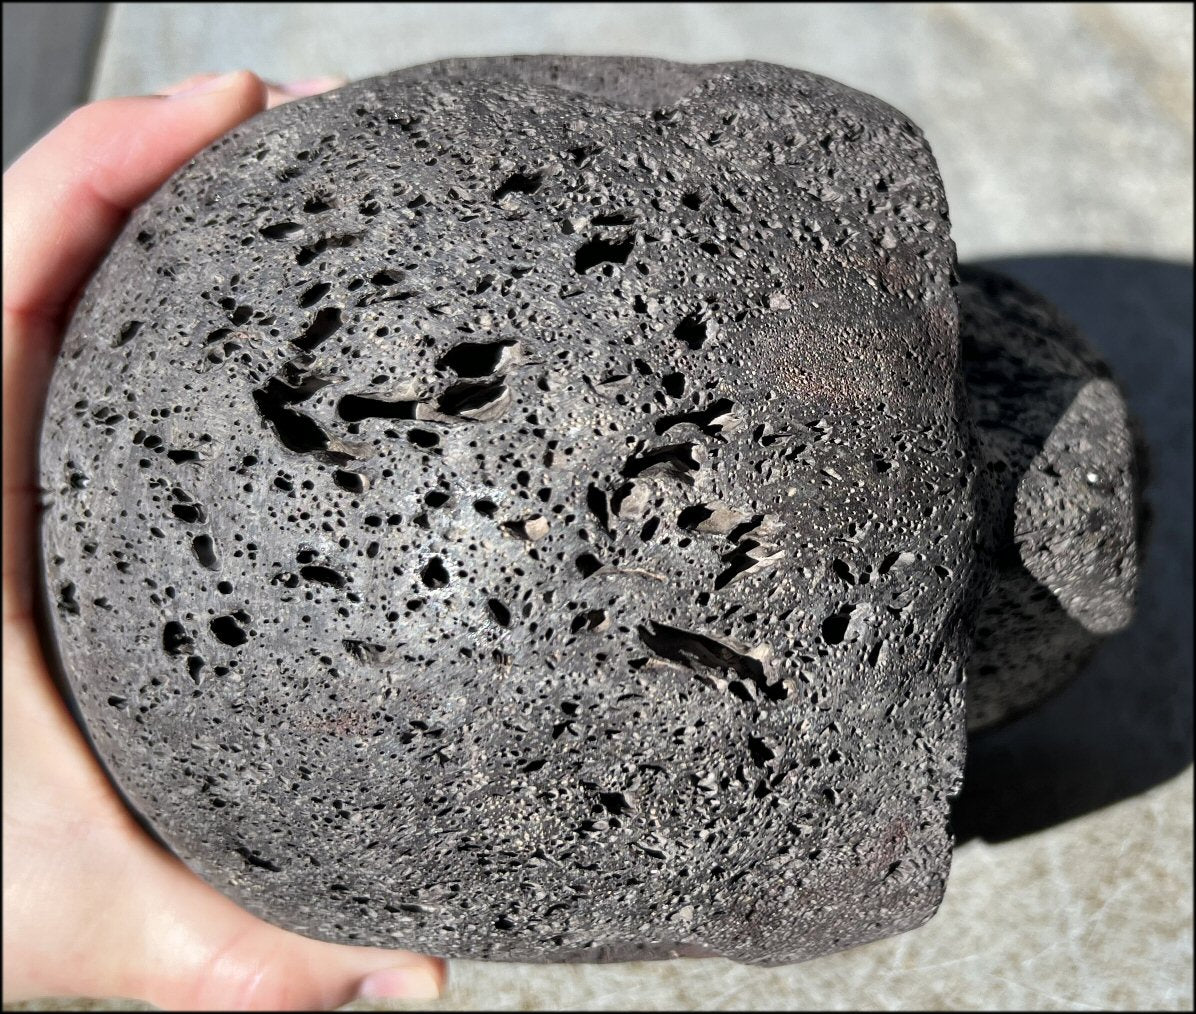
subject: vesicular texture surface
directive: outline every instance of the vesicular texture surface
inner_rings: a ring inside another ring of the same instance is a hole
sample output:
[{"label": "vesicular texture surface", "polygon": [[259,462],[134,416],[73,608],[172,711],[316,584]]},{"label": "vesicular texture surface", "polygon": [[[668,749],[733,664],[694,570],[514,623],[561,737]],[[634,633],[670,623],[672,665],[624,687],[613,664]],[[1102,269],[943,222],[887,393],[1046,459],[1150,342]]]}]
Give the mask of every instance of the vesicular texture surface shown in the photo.
[{"label": "vesicular texture surface", "polygon": [[1109,368],[1083,338],[1048,302],[1007,278],[983,269],[964,267],[959,288],[961,360],[976,445],[968,455],[980,466],[974,488],[981,528],[982,556],[993,578],[980,605],[968,664],[967,721],[969,730],[995,725],[1028,710],[1068,683],[1096,649],[1102,637],[1126,627],[1132,616],[1147,515],[1143,498],[1147,453]]},{"label": "vesicular texture surface", "polygon": [[798,960],[920,925],[938,906],[949,862],[947,800],[959,787],[963,748],[963,654],[975,600],[972,477],[964,452],[952,246],[938,171],[920,131],[883,102],[817,76],[759,63],[683,67],[650,60],[542,59],[450,62],[363,82],[257,116],[203,152],[136,213],[80,302],[51,391],[43,439],[45,578],[64,669],[100,755],[134,806],[190,866],[254,913],[315,937],[510,960],[598,960],[709,953],[765,964]]}]

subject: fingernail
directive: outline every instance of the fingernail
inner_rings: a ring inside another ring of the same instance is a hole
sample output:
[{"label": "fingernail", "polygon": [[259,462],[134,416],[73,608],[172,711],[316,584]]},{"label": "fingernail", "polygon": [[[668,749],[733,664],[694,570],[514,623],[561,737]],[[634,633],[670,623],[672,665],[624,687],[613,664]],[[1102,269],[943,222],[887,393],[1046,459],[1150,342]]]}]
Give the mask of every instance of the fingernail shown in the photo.
[{"label": "fingernail", "polygon": [[169,98],[178,98],[195,96],[219,91],[229,86],[240,73],[239,71],[233,71],[203,82],[181,91],[175,93]]},{"label": "fingernail", "polygon": [[299,97],[315,95],[344,85],[347,79],[339,75],[329,75],[285,83],[281,86],[282,90],[291,95]]},{"label": "fingernail", "polygon": [[431,970],[420,967],[401,967],[375,971],[364,978],[359,986],[357,993],[357,999],[388,999],[433,1000],[440,996],[439,982]]}]

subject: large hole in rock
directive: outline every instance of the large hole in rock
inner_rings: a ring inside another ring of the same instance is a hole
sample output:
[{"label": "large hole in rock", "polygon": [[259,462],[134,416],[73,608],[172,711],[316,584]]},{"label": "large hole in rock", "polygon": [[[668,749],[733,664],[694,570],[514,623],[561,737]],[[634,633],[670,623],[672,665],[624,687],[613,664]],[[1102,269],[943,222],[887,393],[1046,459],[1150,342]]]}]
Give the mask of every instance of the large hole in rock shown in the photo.
[{"label": "large hole in rock", "polygon": [[422,583],[431,590],[447,586],[450,581],[450,576],[442,560],[438,557],[433,557],[422,570],[420,575]]},{"label": "large hole in rock", "polygon": [[337,307],[325,307],[319,311],[301,336],[292,342],[295,346],[306,352],[311,352],[318,347],[341,327],[342,321],[341,309]]},{"label": "large hole in rock", "polygon": [[613,240],[597,237],[586,242],[575,252],[574,267],[577,273],[583,274],[592,268],[603,263],[625,264],[630,256],[635,246],[635,234],[631,233],[619,239]]},{"label": "large hole in rock", "polygon": [[337,404],[337,414],[346,421],[355,422],[373,418],[384,419],[415,419],[419,402],[408,400],[389,400],[351,394],[341,398]]},{"label": "large hole in rock", "polygon": [[487,377],[497,372],[506,359],[510,358],[509,353],[517,343],[512,339],[484,343],[462,342],[437,360],[436,366],[441,369],[449,369],[462,377]]},{"label": "large hole in rock", "polygon": [[516,172],[507,177],[499,187],[494,191],[493,198],[496,202],[510,193],[530,194],[536,192],[541,186],[545,178],[545,173],[541,171],[528,173],[522,172]]},{"label": "large hole in rock", "polygon": [[330,444],[329,436],[319,424],[307,414],[287,407],[287,401],[292,399],[282,392],[292,390],[279,382],[272,380],[264,387],[253,391],[254,402],[262,418],[270,424],[283,446],[297,453],[308,453],[325,450]]}]

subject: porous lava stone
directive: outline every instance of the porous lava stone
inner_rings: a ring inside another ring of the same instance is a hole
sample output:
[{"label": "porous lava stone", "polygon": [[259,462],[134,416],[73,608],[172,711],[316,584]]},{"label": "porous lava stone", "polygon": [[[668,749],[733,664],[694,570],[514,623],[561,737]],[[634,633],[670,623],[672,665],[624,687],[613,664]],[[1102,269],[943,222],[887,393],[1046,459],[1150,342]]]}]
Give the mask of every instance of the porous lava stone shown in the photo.
[{"label": "porous lava stone", "polygon": [[1147,454],[1140,431],[1107,367],[1081,335],[1043,299],[1012,280],[979,268],[963,267],[959,289],[962,364],[977,445],[973,456],[980,470],[977,487],[982,525],[982,560],[989,572],[968,663],[967,717],[969,730],[980,730],[1019,715],[1068,684],[1104,638],[1130,624],[1137,585],[1140,547],[1145,545],[1148,509],[1142,498]]},{"label": "porous lava stone", "polygon": [[[256,914],[310,936],[472,958],[594,960],[709,954],[768,964],[800,960],[914,927],[935,912],[949,867],[948,799],[959,790],[965,738],[964,669],[977,612],[992,583],[1004,515],[1021,517],[998,467],[1026,468],[1027,445],[972,429],[945,199],[929,146],[910,120],[876,99],[815,75],[759,63],[691,66],[636,59],[526,58],[444,62],[362,82],[256,116],[200,154],[136,212],[79,303],[50,392],[42,445],[45,586],[63,670],[98,753],[134,809],[195,871]],[[997,283],[970,289],[975,351],[1007,337]],[[1035,691],[1032,674],[1013,686],[994,676],[985,719],[1001,719]],[[1018,371],[978,368],[999,425]],[[1125,581],[1062,577],[1078,602],[1098,589],[1110,618]],[[1109,390],[1096,381],[1077,426],[1108,409]],[[1038,582],[1069,565],[1044,550]]]}]

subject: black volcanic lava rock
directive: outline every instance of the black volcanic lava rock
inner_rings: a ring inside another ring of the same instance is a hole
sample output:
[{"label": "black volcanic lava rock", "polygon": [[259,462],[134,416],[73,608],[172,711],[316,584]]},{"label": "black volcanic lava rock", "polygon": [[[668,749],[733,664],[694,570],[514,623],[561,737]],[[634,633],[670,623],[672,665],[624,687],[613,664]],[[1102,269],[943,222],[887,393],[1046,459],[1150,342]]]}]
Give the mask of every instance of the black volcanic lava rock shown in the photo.
[{"label": "black volcanic lava rock", "polygon": [[975,267],[962,269],[959,290],[962,365],[976,437],[983,561],[990,565],[990,583],[978,616],[968,667],[967,721],[969,729],[983,729],[1028,710],[1069,682],[1105,636],[1129,625],[1138,577],[1138,546],[1145,541],[1146,512],[1141,497],[1147,451],[1107,366],[1082,337],[1041,298],[1008,278]]},{"label": "black volcanic lava rock", "polygon": [[[136,213],[79,304],[50,393],[42,448],[46,587],[64,671],[98,752],[135,809],[191,867],[254,913],[314,937],[507,960],[600,960],[710,953],[765,964],[799,960],[914,927],[935,912],[949,865],[948,800],[959,788],[965,735],[964,670],[977,613],[994,583],[1005,515],[1022,517],[997,472],[1027,467],[1028,447],[971,426],[945,199],[927,142],[908,119],[876,99],[810,74],[758,63],[688,66],[646,60],[531,58],[446,62],[355,84],[260,115],[204,151]],[[1097,591],[1099,624],[1119,624],[1127,578],[1071,573],[1102,553],[1052,554],[1074,534],[1062,523],[1024,565],[1074,613]],[[971,349],[1006,337],[997,291],[973,290]],[[998,423],[1021,374],[976,368]],[[998,720],[1036,690],[1023,680],[990,693],[986,719]],[[1101,472],[1114,523],[1124,520],[1123,472]],[[1099,383],[1072,422],[1082,429],[1113,397]],[[1075,492],[1043,490],[1027,499],[1050,515]]]}]

